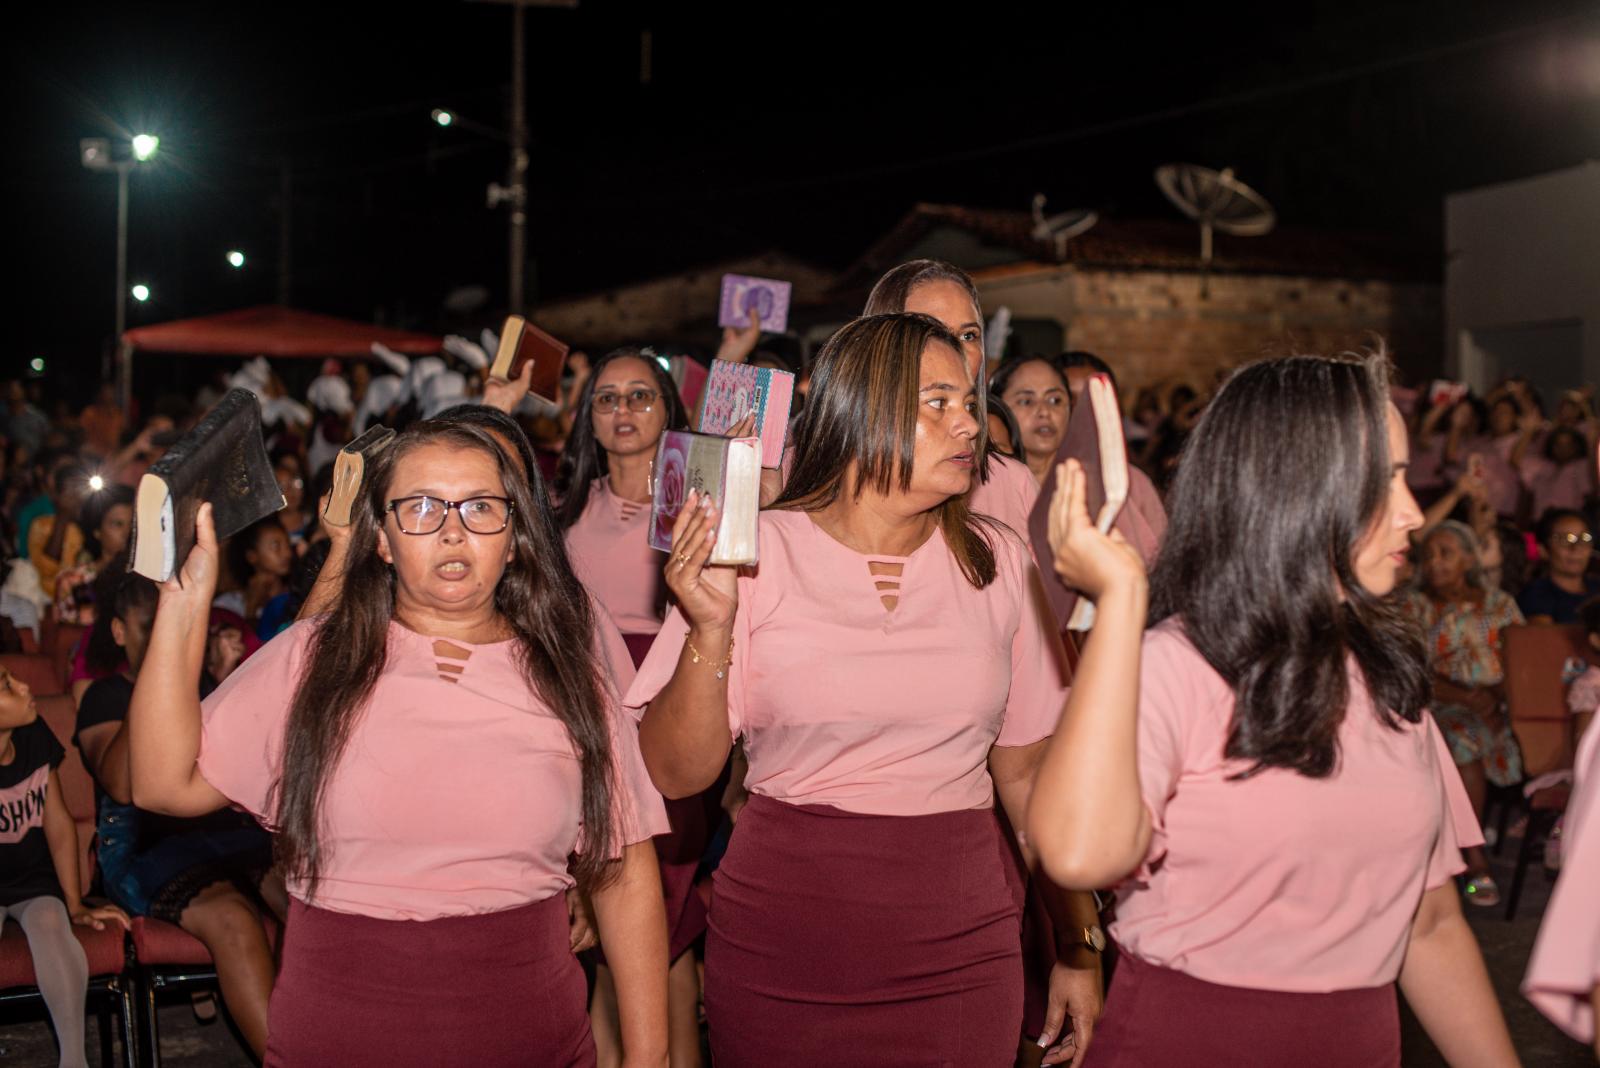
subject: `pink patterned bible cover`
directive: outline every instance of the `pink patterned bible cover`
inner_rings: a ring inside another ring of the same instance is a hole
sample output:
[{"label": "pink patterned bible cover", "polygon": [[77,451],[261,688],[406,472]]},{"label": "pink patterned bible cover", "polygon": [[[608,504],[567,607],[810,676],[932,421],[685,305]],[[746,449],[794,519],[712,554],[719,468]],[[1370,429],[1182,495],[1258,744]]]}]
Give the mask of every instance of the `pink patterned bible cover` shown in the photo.
[{"label": "pink patterned bible cover", "polygon": [[741,275],[729,274],[723,276],[718,324],[725,327],[745,327],[750,325],[750,311],[758,311],[762,332],[781,333],[786,331],[792,288],[790,282]]},{"label": "pink patterned bible cover", "polygon": [[795,377],[791,372],[714,360],[705,387],[698,426],[701,434],[724,434],[748,414],[756,414],[756,434],[762,439],[762,467],[777,468],[781,463],[793,394]]}]

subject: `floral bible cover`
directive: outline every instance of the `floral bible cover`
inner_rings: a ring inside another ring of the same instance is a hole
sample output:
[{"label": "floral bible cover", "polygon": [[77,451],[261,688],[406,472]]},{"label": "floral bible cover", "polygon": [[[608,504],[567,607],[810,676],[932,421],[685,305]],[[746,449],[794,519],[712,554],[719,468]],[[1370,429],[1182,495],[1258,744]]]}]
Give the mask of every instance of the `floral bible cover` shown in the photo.
[{"label": "floral bible cover", "polygon": [[714,360],[705,386],[698,425],[701,434],[722,435],[753,411],[757,419],[755,431],[762,444],[762,467],[777,468],[781,464],[794,388],[795,377],[791,372]]},{"label": "floral bible cover", "polygon": [[710,494],[719,507],[723,504],[727,454],[730,439],[681,431],[668,430],[662,434],[653,470],[652,519],[648,544],[659,551],[670,551],[674,524],[690,489]]},{"label": "floral bible cover", "polygon": [[787,329],[787,320],[792,290],[791,282],[732,274],[723,275],[718,320],[719,326],[740,328],[751,325],[751,311],[758,313],[761,330],[767,333],[784,333]]}]

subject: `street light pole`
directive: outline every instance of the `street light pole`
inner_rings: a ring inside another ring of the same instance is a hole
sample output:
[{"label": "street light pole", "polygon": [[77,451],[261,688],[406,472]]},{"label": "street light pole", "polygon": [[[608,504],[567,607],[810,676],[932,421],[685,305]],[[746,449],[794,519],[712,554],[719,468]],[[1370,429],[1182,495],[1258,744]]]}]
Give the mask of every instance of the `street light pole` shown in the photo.
[{"label": "street light pole", "polygon": [[512,15],[512,73],[510,134],[511,150],[509,185],[511,222],[509,236],[509,282],[508,305],[510,314],[523,314],[526,297],[525,278],[527,211],[527,175],[529,167],[526,120],[525,53],[525,6],[521,3],[514,3]]},{"label": "street light pole", "polygon": [[118,184],[116,254],[116,289],[114,346],[121,346],[126,324],[127,280],[127,239],[130,172],[135,164],[131,161],[123,161],[116,164]]}]

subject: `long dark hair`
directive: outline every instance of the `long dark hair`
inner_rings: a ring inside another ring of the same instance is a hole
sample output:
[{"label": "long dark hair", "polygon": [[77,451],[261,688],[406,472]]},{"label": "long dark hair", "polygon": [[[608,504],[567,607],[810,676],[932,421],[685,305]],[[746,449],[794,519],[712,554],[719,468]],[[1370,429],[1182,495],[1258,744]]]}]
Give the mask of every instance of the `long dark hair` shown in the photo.
[{"label": "long dark hair", "polygon": [[[814,366],[806,417],[796,435],[794,467],[781,495],[770,507],[817,512],[847,493],[857,497],[869,486],[880,493],[909,490],[913,471],[922,354],[928,342],[947,344],[959,358],[959,341],[939,322],[920,313],[865,316],[842,327],[823,347]],[[965,494],[957,494],[936,507],[937,521],[965,577],[975,588],[984,588],[994,580],[996,566],[993,549],[985,531],[987,521],[969,512]],[[980,416],[974,450],[981,450],[988,439],[985,420]],[[856,468],[856,485],[844,485],[852,463]]]},{"label": "long dark hair", "polygon": [[1276,766],[1313,778],[1328,777],[1339,764],[1338,734],[1349,701],[1348,664],[1352,657],[1366,679],[1380,722],[1393,728],[1420,721],[1431,686],[1421,636],[1394,598],[1381,598],[1362,588],[1352,566],[1355,548],[1383,511],[1393,474],[1387,445],[1388,361],[1380,353],[1336,357],[1294,356],[1257,362],[1238,371],[1219,392],[1188,439],[1168,500],[1171,521],[1151,577],[1151,625],[1177,615],[1194,646],[1234,690],[1236,702],[1224,755],[1252,763],[1245,776]]},{"label": "long dark hair", "polygon": [[[911,294],[918,286],[941,281],[953,283],[964,289],[971,300],[982,343],[984,323],[981,301],[975,284],[967,273],[959,267],[941,260],[917,259],[901,264],[882,275],[869,294],[863,312],[864,316],[904,313]],[[988,380],[987,357],[980,361],[975,387],[978,395],[980,425],[986,429],[988,396],[999,392]],[[978,450],[975,468],[979,481],[987,482],[991,474],[990,453],[985,432],[983,446]],[[964,351],[957,345],[958,355]]]},{"label": "long dark hair", "polygon": [[517,658],[528,687],[548,704],[567,729],[580,756],[584,845],[573,866],[574,875],[585,888],[602,884],[614,869],[607,863],[619,831],[610,813],[614,784],[605,684],[598,670],[595,622],[588,595],[571,570],[560,533],[544,503],[536,466],[525,474],[486,430],[454,421],[427,420],[412,425],[377,457],[364,505],[355,510],[342,596],[331,613],[316,623],[287,723],[282,772],[274,793],[279,857],[286,873],[304,881],[313,897],[325,857],[320,819],[325,792],[360,716],[382,712],[364,710],[385,667],[389,626],[393,617],[397,578],[377,554],[378,535],[393,474],[401,459],[418,447],[437,443],[493,456],[513,508],[509,531],[514,554],[495,590],[495,608],[513,630]]},{"label": "long dark hair", "polygon": [[664,431],[688,429],[687,412],[671,376],[656,359],[635,346],[613,349],[595,363],[578,399],[573,424],[559,462],[554,482],[554,492],[559,504],[556,510],[557,521],[562,530],[570,528],[582,515],[594,480],[609,473],[607,454],[595,439],[591,414],[594,391],[603,369],[616,360],[630,358],[641,360],[649,367],[660,395],[658,403],[665,405]]}]

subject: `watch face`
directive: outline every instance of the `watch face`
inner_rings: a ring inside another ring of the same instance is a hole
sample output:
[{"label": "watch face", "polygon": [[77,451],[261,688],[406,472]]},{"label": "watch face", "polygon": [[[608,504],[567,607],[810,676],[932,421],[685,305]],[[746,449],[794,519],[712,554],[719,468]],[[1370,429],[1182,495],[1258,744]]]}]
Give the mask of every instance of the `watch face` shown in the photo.
[{"label": "watch face", "polygon": [[1106,945],[1105,934],[1100,926],[1096,925],[1085,928],[1085,941],[1097,952],[1103,952]]}]

